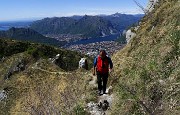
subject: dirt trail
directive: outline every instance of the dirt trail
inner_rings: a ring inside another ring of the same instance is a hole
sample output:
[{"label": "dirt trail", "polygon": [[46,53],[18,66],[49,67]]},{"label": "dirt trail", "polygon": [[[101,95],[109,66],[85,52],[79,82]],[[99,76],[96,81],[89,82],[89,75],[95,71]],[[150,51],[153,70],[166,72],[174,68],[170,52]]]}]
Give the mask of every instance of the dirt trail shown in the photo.
[{"label": "dirt trail", "polygon": [[[97,99],[97,103],[93,102],[89,102],[87,105],[87,111],[92,115],[108,115],[108,111],[110,108],[113,102],[113,94],[110,94],[111,91],[109,90],[112,90],[112,86],[109,86],[106,91],[107,94],[103,94],[103,95],[98,97]],[[93,87],[97,87],[97,81],[96,83],[97,79],[96,76],[92,76],[92,79],[89,83],[89,85],[92,85]]]},{"label": "dirt trail", "polygon": [[54,72],[43,69],[39,67],[38,68],[38,63],[34,63],[36,64],[33,66],[32,65],[32,69],[36,69],[41,71],[53,74],[66,75],[72,74],[73,73],[65,72]]},{"label": "dirt trail", "polygon": [[[113,94],[109,94],[112,92],[109,90],[112,90],[112,86],[109,86],[106,91],[107,94],[103,94],[103,95],[98,97],[97,100],[97,102],[90,102],[87,104],[87,108],[86,110],[92,115],[108,115],[107,111],[109,110],[113,102]],[[30,67],[33,69],[36,69],[41,71],[53,74],[68,75],[73,73],[65,72],[54,72],[43,69],[40,67],[38,67],[38,63],[35,63],[34,66]],[[89,74],[90,77],[91,75],[92,79],[89,83],[89,85],[94,86],[92,87],[97,87],[97,77]]]}]

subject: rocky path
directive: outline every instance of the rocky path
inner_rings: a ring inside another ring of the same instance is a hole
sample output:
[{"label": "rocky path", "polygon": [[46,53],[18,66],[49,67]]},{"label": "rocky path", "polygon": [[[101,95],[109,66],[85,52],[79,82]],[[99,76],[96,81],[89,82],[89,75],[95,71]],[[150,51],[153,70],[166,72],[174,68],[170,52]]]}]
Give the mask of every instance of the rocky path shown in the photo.
[{"label": "rocky path", "polygon": [[[97,101],[95,102],[91,102],[87,103],[87,105],[86,110],[92,115],[108,115],[108,111],[110,108],[113,102],[113,97],[114,97],[112,93],[111,95],[112,86],[109,86],[106,91],[107,94],[103,94],[102,96],[98,96]],[[54,72],[43,69],[40,67],[38,67],[38,63],[37,62],[30,68],[34,69],[49,73],[54,74],[64,75],[68,74],[72,74],[73,73],[63,72]],[[92,77],[92,79],[89,83],[89,85],[94,86],[92,87],[97,87],[97,78],[96,76],[88,75]]]},{"label": "rocky path", "polygon": [[[112,89],[112,86],[110,86],[109,88],[108,86],[106,93],[107,91],[107,94],[103,94],[103,95],[98,97],[97,100],[97,102],[89,102],[87,105],[87,111],[92,115],[108,115],[108,111],[110,108],[113,102],[113,94],[110,94]],[[89,83],[89,85],[92,85],[93,87],[97,87],[97,82],[96,84],[97,79],[96,76],[92,76],[92,79]]]}]

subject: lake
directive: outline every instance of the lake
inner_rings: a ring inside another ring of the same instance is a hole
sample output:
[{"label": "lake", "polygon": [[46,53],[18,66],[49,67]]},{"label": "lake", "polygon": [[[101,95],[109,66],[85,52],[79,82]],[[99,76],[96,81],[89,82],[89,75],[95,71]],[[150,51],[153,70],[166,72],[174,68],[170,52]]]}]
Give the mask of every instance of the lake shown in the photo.
[{"label": "lake", "polygon": [[112,35],[107,36],[103,37],[99,37],[95,38],[84,39],[74,42],[70,43],[67,45],[65,46],[75,45],[82,44],[86,44],[98,42],[107,41],[113,41],[117,39],[120,35],[118,34],[114,34]]},{"label": "lake", "polygon": [[10,29],[10,27],[8,26],[3,26],[5,27],[0,27],[0,30],[5,30],[5,31]]}]

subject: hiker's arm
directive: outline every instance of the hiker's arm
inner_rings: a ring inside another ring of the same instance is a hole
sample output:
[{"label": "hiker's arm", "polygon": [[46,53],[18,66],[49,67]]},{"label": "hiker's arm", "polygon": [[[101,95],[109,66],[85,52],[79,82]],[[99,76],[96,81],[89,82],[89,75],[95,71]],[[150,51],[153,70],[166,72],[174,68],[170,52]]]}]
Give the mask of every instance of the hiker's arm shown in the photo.
[{"label": "hiker's arm", "polygon": [[95,75],[97,62],[97,58],[94,59],[93,71],[93,75]]},{"label": "hiker's arm", "polygon": [[96,73],[96,67],[93,67],[93,75],[97,74]]}]

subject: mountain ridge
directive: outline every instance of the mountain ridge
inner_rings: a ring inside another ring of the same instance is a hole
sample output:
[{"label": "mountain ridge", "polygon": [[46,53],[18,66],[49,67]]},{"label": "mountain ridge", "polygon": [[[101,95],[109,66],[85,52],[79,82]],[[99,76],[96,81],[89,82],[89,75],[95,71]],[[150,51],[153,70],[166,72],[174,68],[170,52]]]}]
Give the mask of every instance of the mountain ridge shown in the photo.
[{"label": "mountain ridge", "polygon": [[[109,35],[113,33],[113,32],[116,33],[121,32],[129,26],[137,22],[141,19],[142,16],[136,16],[123,14],[117,13],[120,16],[115,18],[117,19],[112,19],[113,15],[99,16],[100,15],[94,16],[87,15],[83,16],[79,16],[65,17],[57,18],[59,17],[50,18],[46,18],[35,22],[31,24],[30,28],[35,30],[42,34],[81,34],[85,36],[86,37],[97,37],[102,36],[102,33],[106,35]],[[60,24],[57,23],[61,23],[61,21],[64,25],[63,26]],[[52,29],[47,29],[50,27]],[[70,23],[66,22],[69,21]],[[126,20],[129,19],[129,21]],[[91,29],[91,31],[88,30]],[[59,29],[54,29],[57,28]],[[56,18],[56,22],[55,20]],[[116,27],[117,26],[119,27]]]},{"label": "mountain ridge", "polygon": [[34,42],[39,43],[43,43],[49,45],[53,45],[59,47],[63,45],[65,43],[54,39],[46,37],[31,29],[27,28],[15,28],[13,27],[6,31],[0,31],[0,38],[8,39],[6,38],[12,39],[24,41]]}]

